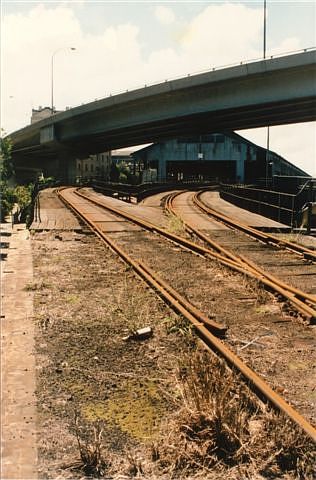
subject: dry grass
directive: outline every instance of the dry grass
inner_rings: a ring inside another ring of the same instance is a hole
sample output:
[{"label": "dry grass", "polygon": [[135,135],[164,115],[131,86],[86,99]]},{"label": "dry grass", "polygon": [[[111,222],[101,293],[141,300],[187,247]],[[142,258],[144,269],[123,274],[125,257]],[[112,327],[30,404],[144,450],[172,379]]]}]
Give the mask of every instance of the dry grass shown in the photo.
[{"label": "dry grass", "polygon": [[185,233],[185,228],[183,222],[181,218],[175,215],[168,213],[167,217],[168,219],[167,230],[171,233],[179,235]]},{"label": "dry grass", "polygon": [[[194,328],[192,324],[185,318],[179,315],[180,316],[169,317],[165,319],[163,323],[165,324],[166,328],[168,334],[174,333],[179,335],[188,337],[188,336],[192,337],[194,334]],[[196,336],[195,339],[196,341]]]},{"label": "dry grass", "polygon": [[52,286],[49,283],[42,281],[38,282],[33,282],[27,283],[25,287],[24,288],[25,291],[34,291],[48,289]]},{"label": "dry grass", "polygon": [[98,478],[103,477],[110,464],[106,459],[106,455],[104,447],[102,443],[102,437],[103,433],[102,422],[98,421],[92,427],[92,431],[90,431],[82,425],[79,424],[78,416],[75,420],[75,434],[77,441],[80,457],[80,461],[75,465],[73,465],[74,469],[81,470],[88,476],[92,476],[94,478]]},{"label": "dry grass", "polygon": [[223,363],[207,352],[198,352],[186,359],[179,368],[178,381],[182,406],[166,424],[161,441],[153,449],[153,456],[162,471],[168,472],[171,477],[183,478],[204,472],[204,478],[217,472],[227,478],[254,478],[254,475],[259,474],[273,478],[282,478],[283,474],[290,472],[297,478],[312,478],[313,458],[315,451],[312,444],[302,432],[298,432],[290,422],[272,412],[259,410],[257,402],[244,384],[238,381],[235,375],[225,367]]}]

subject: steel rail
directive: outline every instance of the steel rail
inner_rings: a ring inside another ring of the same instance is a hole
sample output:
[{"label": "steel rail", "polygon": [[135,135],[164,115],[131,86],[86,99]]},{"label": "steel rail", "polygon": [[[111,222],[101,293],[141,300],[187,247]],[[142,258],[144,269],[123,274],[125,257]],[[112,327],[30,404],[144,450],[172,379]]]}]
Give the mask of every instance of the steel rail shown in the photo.
[{"label": "steel rail", "polygon": [[[295,297],[293,293],[282,287],[255,271],[244,263],[237,257],[233,260],[213,251],[208,248],[204,247],[177,235],[173,234],[158,226],[134,216],[112,206],[107,205],[97,200],[91,198],[76,189],[74,193],[79,196],[98,206],[122,217],[142,227],[160,234],[180,246],[194,252],[206,257],[211,258],[228,267],[243,274],[248,276],[261,283],[284,298],[295,307],[295,309],[311,323],[316,322],[316,311],[303,301]],[[304,292],[301,292],[301,296],[304,296]]]},{"label": "steel rail", "polygon": [[[212,240],[187,222],[185,222],[181,219],[186,230],[196,235],[212,247],[223,254],[234,263],[230,265],[226,265],[236,270],[242,271],[236,267],[237,264],[241,268],[243,273],[259,281],[271,290],[279,294],[293,304],[298,312],[308,319],[310,323],[314,323],[316,319],[316,310],[305,302],[316,304],[316,297],[289,285],[265,271],[251,261],[240,255],[236,255],[231,252]],[[183,192],[176,192],[169,195],[166,200],[166,211],[173,215],[177,215],[173,207],[172,203],[175,198]]]},{"label": "steel rail", "polygon": [[[128,258],[128,263],[130,263],[140,276],[146,280],[154,289],[158,290],[160,294],[166,301],[171,303],[177,310],[180,314],[185,314],[185,312],[189,312],[192,317],[194,317],[196,322],[204,324],[216,335],[223,337],[227,331],[227,327],[216,322],[208,317],[175,290],[147,265]],[[98,227],[96,223],[88,219],[87,215],[77,206],[75,206],[64,197],[61,190],[59,190],[58,195],[68,207],[72,208],[80,217],[85,219],[86,223],[104,240],[111,246],[111,248],[122,256],[124,252]]]},{"label": "steel rail", "polygon": [[234,220],[226,215],[219,212],[214,209],[201,200],[202,190],[194,195],[193,202],[204,212],[231,227],[242,231],[259,240],[265,243],[269,243],[280,248],[284,248],[302,256],[307,259],[316,262],[316,253],[312,250],[297,244],[295,244],[286,240],[280,239],[268,233],[264,233],[239,221]]},{"label": "steel rail", "polygon": [[[254,390],[260,398],[268,402],[277,410],[281,411],[287,416],[316,443],[316,429],[301,415],[278,394],[257,374],[251,369],[234,353],[219,339],[215,336],[190,312],[186,308],[182,306],[170,295],[169,301],[172,302],[172,306],[184,315],[193,325],[199,337],[216,353],[225,359],[230,367],[240,372],[247,382],[250,388]],[[161,290],[161,285],[151,275],[152,270],[137,262],[131,258],[117,245],[91,220],[76,206],[71,202],[65,198],[63,192],[59,192],[59,195],[66,205],[79,215],[92,229],[108,245],[143,278],[151,282],[155,289]]]},{"label": "steel rail", "polygon": [[[249,268],[255,273],[257,273],[271,281],[285,290],[286,290],[305,301],[309,302],[316,305],[316,296],[305,292],[286,283],[268,272],[247,258],[240,254],[234,254],[229,250],[202,233],[191,224],[180,217],[186,229],[197,236],[217,251],[219,252],[236,263],[238,263],[245,268]],[[173,200],[183,192],[176,192],[169,195],[166,200],[166,210],[171,214],[179,217],[173,205]]]},{"label": "steel rail", "polygon": [[148,221],[139,218],[129,213],[129,214],[117,208],[105,204],[89,197],[85,195],[76,189],[75,193],[85,199],[98,206],[124,218],[146,229],[157,233],[167,238],[174,243],[203,256],[208,255],[220,261],[224,261],[226,265],[231,265],[235,264],[238,267],[238,263],[232,261],[230,262],[223,255],[217,254],[206,248],[177,235],[170,232]]}]

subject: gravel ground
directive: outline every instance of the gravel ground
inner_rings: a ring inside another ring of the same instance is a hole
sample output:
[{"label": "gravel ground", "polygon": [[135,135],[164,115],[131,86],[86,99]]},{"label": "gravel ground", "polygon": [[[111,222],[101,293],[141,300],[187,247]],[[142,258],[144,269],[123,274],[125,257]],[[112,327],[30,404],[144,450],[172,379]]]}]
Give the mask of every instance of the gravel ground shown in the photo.
[{"label": "gravel ground", "polygon": [[[173,391],[175,371],[182,351],[189,352],[191,347],[191,336],[179,336],[169,331],[176,320],[176,315],[150,290],[121,262],[93,236],[68,233],[51,233],[37,233],[33,237],[34,266],[37,281],[29,287],[35,291],[35,317],[37,325],[38,391],[41,437],[41,459],[40,472],[41,478],[55,478],[66,464],[72,465],[78,456],[75,434],[76,430],[76,417],[82,429],[98,418],[105,421],[104,434],[108,447],[118,454],[132,450],[136,452],[138,444],[146,445],[154,439],[161,419],[172,407],[168,398]],[[149,325],[153,330],[153,337],[141,341],[123,340],[134,331]],[[130,466],[127,460],[127,471]]]},{"label": "gravel ground", "polygon": [[[90,439],[102,429],[102,443],[106,452],[103,471],[106,478],[121,479],[134,477],[170,479],[172,475],[156,468],[150,459],[155,442],[167,448],[169,430],[174,423],[172,419],[184,407],[179,402],[179,380],[176,375],[184,364],[183,358],[191,357],[197,348],[197,340],[186,323],[167,306],[108,249],[95,237],[86,233],[52,231],[33,233],[33,250],[35,281],[29,288],[35,292],[35,309],[37,358],[40,460],[40,479],[86,478],[88,471],[83,471],[79,452],[87,453],[89,445],[98,443]],[[315,393],[313,379],[316,364],[312,330],[281,311],[282,305],[256,285],[214,263],[182,250],[155,235],[139,231],[115,232],[113,237],[136,258],[142,259],[203,311],[229,327],[227,343],[309,419],[315,421]],[[275,470],[275,474],[268,474],[267,465],[263,467],[263,477],[259,473],[245,474],[246,470],[257,471],[252,460],[242,474],[226,465],[226,470],[215,469],[213,473],[202,467],[195,472],[201,478],[274,478],[295,479],[298,475]],[[147,326],[152,327],[153,335],[143,340],[127,339],[135,330]],[[174,436],[180,447],[183,433],[181,429]],[[189,471],[177,478],[194,478]],[[261,443],[266,445],[268,441],[262,438]]]}]

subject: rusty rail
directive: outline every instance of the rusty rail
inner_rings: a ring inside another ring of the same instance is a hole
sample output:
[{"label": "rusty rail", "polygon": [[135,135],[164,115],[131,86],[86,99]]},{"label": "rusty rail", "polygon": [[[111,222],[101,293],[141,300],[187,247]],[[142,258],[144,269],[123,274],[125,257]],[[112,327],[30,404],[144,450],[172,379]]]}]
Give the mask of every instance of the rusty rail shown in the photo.
[{"label": "rusty rail", "polygon": [[241,231],[267,244],[267,243],[277,247],[286,249],[298,254],[311,261],[316,262],[316,252],[312,250],[297,244],[281,239],[280,239],[273,235],[268,233],[264,233],[239,221],[234,220],[226,215],[219,212],[212,208],[200,199],[203,191],[194,194],[193,201],[199,208],[201,210],[224,224]]},{"label": "rusty rail", "polygon": [[59,190],[58,194],[62,201],[85,221],[99,237],[106,241],[109,246],[134,268],[137,273],[149,283],[151,287],[158,291],[163,298],[172,305],[180,314],[185,315],[189,312],[192,323],[194,318],[195,324],[203,324],[209,328],[215,335],[223,337],[227,331],[227,327],[216,322],[204,314],[196,307],[189,302],[175,290],[147,265],[143,263],[139,263],[132,259],[119,247],[98,227],[96,223],[89,219],[87,216],[79,207],[72,204],[64,197],[62,191]]},{"label": "rusty rail", "polygon": [[[310,305],[316,305],[316,296],[309,294],[286,283],[264,270],[253,262],[241,255],[236,255],[205,235],[187,222],[183,222],[184,226],[187,231],[196,235],[215,250],[234,263],[230,267],[240,271],[236,266],[238,266],[243,269],[245,274],[259,281],[267,287],[286,298],[295,308],[301,314],[305,317],[312,323],[316,321],[316,310]],[[173,200],[183,192],[177,192],[167,196],[165,208],[171,215],[177,215],[173,206]]]},{"label": "rusty rail", "polygon": [[[316,322],[316,310],[304,302],[308,301],[314,304],[315,298],[298,289],[296,293],[292,291],[292,287],[284,283],[280,284],[269,278],[255,270],[235,255],[231,254],[228,257],[227,251],[223,251],[221,246],[217,243],[218,253],[208,248],[204,247],[177,235],[173,234],[158,226],[133,215],[128,214],[117,208],[105,204],[97,200],[91,198],[85,195],[76,188],[75,193],[88,201],[128,220],[146,229],[156,232],[182,247],[206,257],[211,258],[232,269],[250,277],[258,281],[266,287],[280,295],[284,298],[302,315],[311,323]],[[173,198],[184,192],[177,192],[168,196],[166,202],[167,208]],[[202,234],[195,231],[200,237]],[[306,294],[310,298],[306,299]]]},{"label": "rusty rail", "polygon": [[169,286],[169,292],[164,292],[163,283],[150,268],[134,260],[116,244],[91,220],[75,205],[64,197],[63,192],[59,192],[59,196],[69,208],[70,208],[86,222],[99,237],[109,246],[143,278],[156,290],[181,314],[192,323],[199,337],[216,353],[225,359],[230,367],[235,369],[242,374],[251,388],[263,399],[271,404],[276,409],[283,412],[286,415],[311,438],[316,442],[316,429],[278,394],[259,376],[251,369],[235,354],[219,339],[208,330],[203,322],[193,314],[195,307],[191,311],[177,301],[171,293],[173,289]]}]

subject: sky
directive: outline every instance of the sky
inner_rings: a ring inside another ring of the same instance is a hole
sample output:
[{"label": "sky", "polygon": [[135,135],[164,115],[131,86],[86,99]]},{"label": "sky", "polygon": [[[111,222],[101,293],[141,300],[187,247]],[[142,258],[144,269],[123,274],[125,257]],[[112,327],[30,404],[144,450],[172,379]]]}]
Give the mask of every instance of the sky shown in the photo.
[{"label": "sky", "polygon": [[[51,85],[52,57],[54,64],[54,105],[59,110],[83,104],[109,95],[173,78],[243,61],[263,58],[263,0],[217,1],[95,1],[91,0],[65,1],[47,1],[1,0],[1,127],[6,134],[30,124],[31,109],[51,105]],[[266,55],[270,56],[316,46],[316,0],[305,1],[293,0],[267,0]],[[316,175],[316,122],[270,127],[270,148],[308,173]],[[267,142],[267,128],[238,131],[238,133],[266,148]]]}]

